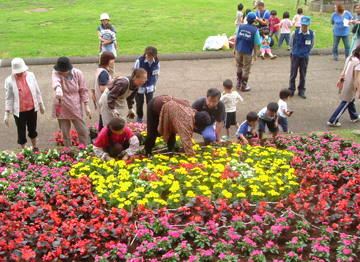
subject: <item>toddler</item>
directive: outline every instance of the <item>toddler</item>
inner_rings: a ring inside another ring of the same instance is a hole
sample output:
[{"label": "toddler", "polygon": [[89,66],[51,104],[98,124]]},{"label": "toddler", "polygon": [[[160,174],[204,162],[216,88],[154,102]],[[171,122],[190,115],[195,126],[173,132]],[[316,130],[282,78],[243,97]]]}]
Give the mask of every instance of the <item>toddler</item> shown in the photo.
[{"label": "toddler", "polygon": [[281,30],[281,34],[280,39],[278,43],[278,49],[280,49],[282,44],[285,38],[287,45],[287,50],[290,50],[290,28],[293,26],[292,22],[289,18],[290,16],[289,12],[285,11],[283,15],[283,20],[281,20],[280,24]]},{"label": "toddler", "polygon": [[243,25],[243,15],[242,11],[244,7],[243,4],[240,3],[238,6],[238,10],[236,14],[236,18],[235,22],[236,32],[238,28],[242,23]]},{"label": "toddler", "polygon": [[265,53],[267,53],[270,57],[272,59],[276,58],[277,56],[272,54],[271,47],[271,41],[273,41],[269,35],[269,33],[270,33],[268,29],[264,29],[263,32],[263,34],[260,39],[261,40],[261,44],[260,51],[261,52],[260,57],[263,59],[265,59]]},{"label": "toddler", "polygon": [[269,131],[273,133],[273,137],[274,137],[278,134],[279,130],[278,123],[278,117],[279,119],[278,110],[279,106],[276,102],[272,102],[268,104],[268,106],[259,111],[258,115],[259,119],[259,125],[258,129],[259,133],[259,139],[261,140],[265,131],[265,126],[266,124],[269,130]]},{"label": "toddler", "polygon": [[102,49],[100,55],[105,51],[109,51],[113,53],[115,57],[117,56],[116,51],[117,50],[118,50],[115,33],[112,30],[112,25],[108,23],[108,24],[105,25],[105,30],[102,30],[101,33],[101,38],[105,40],[109,40],[112,39],[112,43],[102,46]]},{"label": "toddler", "polygon": [[279,97],[280,95],[280,99],[278,102],[279,109],[278,112],[279,116],[278,123],[282,128],[284,133],[291,133],[288,128],[288,122],[287,118],[288,116],[290,117],[293,112],[294,111],[288,111],[287,104],[287,102],[286,101],[290,99],[291,93],[291,91],[287,89],[282,89],[280,92]]},{"label": "toddler", "polygon": [[259,120],[257,113],[253,111],[252,111],[247,114],[246,119],[240,126],[236,134],[237,139],[238,137],[239,142],[243,142],[244,144],[248,144],[250,139],[254,137],[257,137],[256,131],[256,127],[258,123],[258,118]]},{"label": "toddler", "polygon": [[292,22],[295,26],[296,29],[300,29],[301,27],[301,19],[303,16],[303,10],[302,8],[298,8],[297,13],[294,17],[292,21]]},{"label": "toddler", "polygon": [[251,9],[246,9],[245,14],[245,18],[243,20],[243,24],[247,24],[248,22],[247,21],[247,17],[248,13],[252,12]]},{"label": "toddler", "polygon": [[279,17],[277,17],[277,11],[275,10],[273,10],[270,12],[271,16],[269,20],[270,28],[270,36],[271,38],[274,34],[278,43],[279,41],[280,29],[279,25],[281,21]]},{"label": "toddler", "polygon": [[238,92],[235,92],[232,90],[234,86],[231,80],[230,79],[226,79],[223,83],[223,87],[224,91],[220,99],[224,102],[226,115],[224,125],[226,129],[227,135],[228,136],[224,136],[221,138],[225,140],[229,140],[231,139],[230,134],[230,126],[233,125],[238,129],[239,125],[236,120],[236,105],[239,101],[243,101],[242,97],[240,96]]}]

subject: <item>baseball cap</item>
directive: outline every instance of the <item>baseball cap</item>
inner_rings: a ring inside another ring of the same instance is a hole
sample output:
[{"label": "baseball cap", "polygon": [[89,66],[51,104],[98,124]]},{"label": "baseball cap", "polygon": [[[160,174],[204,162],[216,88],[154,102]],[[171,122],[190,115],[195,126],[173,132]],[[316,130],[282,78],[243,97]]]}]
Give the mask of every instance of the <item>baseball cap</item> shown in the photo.
[{"label": "baseball cap", "polygon": [[254,21],[256,18],[256,14],[253,12],[249,12],[247,16],[247,20],[249,20]]},{"label": "baseball cap", "polygon": [[304,25],[309,25],[311,20],[312,19],[308,16],[303,16],[301,19],[301,23],[299,24]]}]

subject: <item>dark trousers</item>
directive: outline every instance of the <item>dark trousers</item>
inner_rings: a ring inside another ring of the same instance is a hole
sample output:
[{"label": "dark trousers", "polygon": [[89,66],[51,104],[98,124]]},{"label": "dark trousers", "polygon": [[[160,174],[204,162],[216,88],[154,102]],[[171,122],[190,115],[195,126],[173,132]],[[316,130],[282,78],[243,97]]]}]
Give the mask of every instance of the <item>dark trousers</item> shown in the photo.
[{"label": "dark trousers", "polygon": [[104,127],[103,124],[102,117],[100,113],[99,116],[98,130],[99,129],[98,131],[100,132],[103,128]]},{"label": "dark trousers", "polygon": [[[114,158],[118,156],[123,152],[121,151],[128,149],[130,145],[128,140],[125,140],[124,144],[116,143],[115,142],[113,146],[109,146],[104,149],[104,151],[108,153],[110,157],[112,157]],[[139,141],[140,145],[141,144],[142,138],[142,134],[139,132],[134,132],[134,134],[138,137]]]},{"label": "dark trousers", "polygon": [[146,97],[146,104],[148,105],[150,101],[153,97],[154,92],[148,92],[150,93],[141,94],[137,93],[135,98],[136,102],[136,106],[137,114],[138,118],[143,118],[143,112],[144,96]]},{"label": "dark trousers", "polygon": [[[156,97],[152,99],[151,99],[149,103],[148,102],[147,113],[147,135],[145,141],[145,148],[146,154],[151,154],[152,150],[155,145],[156,139],[160,135],[158,132],[159,119],[159,115],[153,110],[154,102],[156,98]],[[167,144],[168,146],[168,150],[171,151],[175,148],[176,137],[175,133],[171,134],[171,135]]]},{"label": "dark trousers", "polygon": [[291,61],[291,70],[290,75],[289,88],[288,89],[293,93],[296,91],[295,82],[297,76],[298,70],[300,74],[300,79],[298,87],[298,91],[300,94],[304,94],[306,89],[305,85],[306,75],[309,59],[309,57],[303,58],[292,56]]},{"label": "dark trousers", "polygon": [[355,104],[355,99],[352,99],[354,100],[350,102],[342,101],[339,106],[335,111],[329,120],[330,123],[336,124],[339,120],[341,116],[346,110],[347,109],[350,115],[350,119],[353,120],[357,119],[359,115],[357,114]]},{"label": "dark trousers", "polygon": [[17,141],[18,144],[22,145],[27,143],[26,132],[26,127],[27,127],[29,139],[30,138],[32,139],[37,137],[38,135],[37,130],[36,132],[37,122],[37,112],[36,113],[34,109],[28,111],[22,112],[20,112],[18,117],[14,115],[15,122],[17,127],[18,140]]}]

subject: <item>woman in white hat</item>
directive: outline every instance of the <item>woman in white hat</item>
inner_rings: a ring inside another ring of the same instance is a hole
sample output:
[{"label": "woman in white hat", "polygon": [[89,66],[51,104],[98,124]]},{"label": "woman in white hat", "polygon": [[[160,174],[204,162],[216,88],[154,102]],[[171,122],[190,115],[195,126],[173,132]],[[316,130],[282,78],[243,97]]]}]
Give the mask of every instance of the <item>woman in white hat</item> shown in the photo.
[{"label": "woman in white hat", "polygon": [[28,131],[28,135],[31,141],[34,151],[38,151],[37,142],[37,138],[38,134],[36,130],[37,122],[37,114],[38,108],[43,115],[45,111],[42,99],[41,93],[34,74],[31,72],[27,72],[28,68],[22,58],[14,58],[11,62],[12,70],[12,74],[6,78],[5,83],[6,94],[5,99],[5,116],[4,121],[7,126],[9,126],[9,119],[10,113],[13,113],[17,129],[18,138],[17,143],[21,145],[21,148],[25,148],[27,142],[26,135],[26,126]]},{"label": "woman in white hat", "polygon": [[[112,43],[112,39],[108,40],[103,39],[101,36],[101,33],[104,29],[105,31],[105,25],[109,23],[110,19],[108,14],[106,13],[104,13],[100,15],[101,26],[100,24],[97,29],[98,31],[98,37],[100,41],[99,49],[100,56],[102,52],[102,46],[108,45],[108,44]],[[110,75],[113,77],[115,77],[115,63],[112,63],[114,64],[110,67],[109,68]],[[112,29],[110,30],[116,34],[116,31],[114,26],[112,24]]]}]

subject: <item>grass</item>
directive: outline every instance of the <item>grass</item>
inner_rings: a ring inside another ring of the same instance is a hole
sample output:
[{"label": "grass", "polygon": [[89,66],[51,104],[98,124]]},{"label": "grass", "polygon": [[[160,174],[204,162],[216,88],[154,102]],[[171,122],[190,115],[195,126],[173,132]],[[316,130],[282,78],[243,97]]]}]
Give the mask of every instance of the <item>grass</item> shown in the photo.
[{"label": "grass", "polygon": [[[238,2],[227,0],[183,0],[179,1],[171,0],[151,0],[143,1],[137,0],[127,1],[123,0],[115,1],[61,0],[57,1],[49,0],[2,0],[0,6],[0,59],[19,57],[27,58],[36,57],[86,56],[98,55],[99,43],[97,36],[97,28],[100,23],[99,18],[101,13],[107,12],[110,16],[112,24],[117,28],[118,54],[141,54],[147,45],[155,45],[161,53],[201,52],[205,41],[208,36],[226,33],[228,37],[233,34],[235,29],[234,23]],[[316,41],[315,48],[332,48],[332,26],[330,22],[331,14],[320,14],[309,11],[307,6],[302,6],[305,14],[312,16],[312,22],[310,28],[316,32]],[[296,13],[296,0],[268,0],[265,7],[269,10],[276,9],[281,19],[284,11],[289,11],[292,18]],[[240,1],[245,5],[244,11],[248,8],[252,8],[252,0]]]}]

